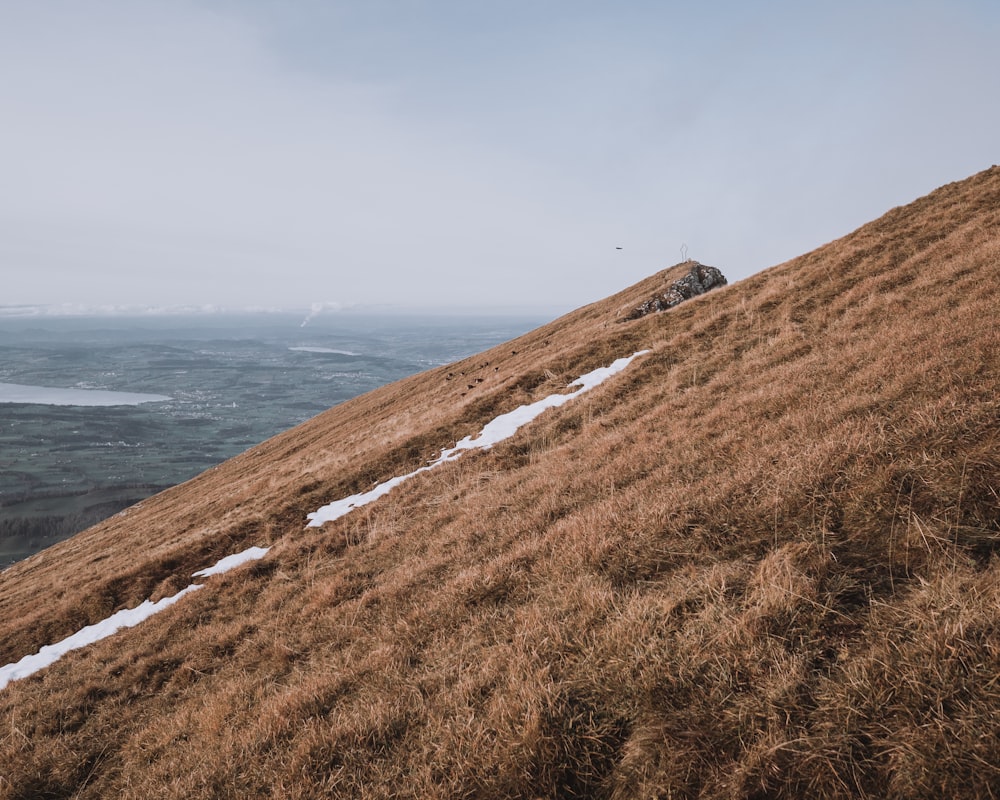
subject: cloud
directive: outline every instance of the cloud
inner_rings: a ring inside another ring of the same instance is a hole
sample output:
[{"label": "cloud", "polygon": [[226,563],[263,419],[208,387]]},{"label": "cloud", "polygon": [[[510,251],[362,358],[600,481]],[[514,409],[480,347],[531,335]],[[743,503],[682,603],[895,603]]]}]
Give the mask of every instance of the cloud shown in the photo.
[{"label": "cloud", "polygon": [[0,34],[0,88],[6,123],[0,131],[0,265],[16,277],[6,302],[287,304],[304,307],[318,294],[350,303],[446,304],[539,302],[578,306],[678,260],[680,244],[735,279],[816,246],[905,201],[997,161],[991,137],[1000,115],[987,98],[996,69],[997,10],[972,3],[864,6],[853,1],[823,10],[779,1],[765,7],[716,2],[688,9],[647,2],[529,4],[277,2],[95,2],[84,4],[13,3]]}]

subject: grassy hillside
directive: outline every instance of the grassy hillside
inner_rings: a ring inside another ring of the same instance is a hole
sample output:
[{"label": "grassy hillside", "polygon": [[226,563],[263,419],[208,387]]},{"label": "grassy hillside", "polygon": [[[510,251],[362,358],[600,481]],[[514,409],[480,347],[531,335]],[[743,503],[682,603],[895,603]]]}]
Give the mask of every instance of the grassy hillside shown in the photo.
[{"label": "grassy hillside", "polygon": [[[888,797],[991,796],[1000,794],[1000,411],[1000,170],[995,167],[891,212],[839,241],[663,313],[623,322],[628,312],[687,268],[682,264],[493,350],[359,397],[21,563],[0,575],[0,664],[11,662],[117,610],[178,592],[195,571],[250,545],[272,545],[267,558],[223,576],[136,628],[69,655],[53,666],[0,692],[0,798],[31,797]],[[304,527],[308,511],[416,468],[499,414],[563,388],[576,376],[644,348],[652,350],[610,381],[530,424],[509,441],[413,478],[379,501],[318,529]]]}]

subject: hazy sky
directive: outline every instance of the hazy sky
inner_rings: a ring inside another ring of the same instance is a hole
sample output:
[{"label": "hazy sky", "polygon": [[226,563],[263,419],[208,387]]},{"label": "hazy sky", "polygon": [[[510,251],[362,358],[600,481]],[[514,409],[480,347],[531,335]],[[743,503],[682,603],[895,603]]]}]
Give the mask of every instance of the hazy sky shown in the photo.
[{"label": "hazy sky", "polygon": [[304,307],[316,302],[349,304],[542,306],[569,309],[607,295],[689,255],[737,280],[839,237],[893,207],[1000,162],[1000,4],[993,0],[837,0],[833,2],[486,0],[0,0],[0,305],[50,303]]}]

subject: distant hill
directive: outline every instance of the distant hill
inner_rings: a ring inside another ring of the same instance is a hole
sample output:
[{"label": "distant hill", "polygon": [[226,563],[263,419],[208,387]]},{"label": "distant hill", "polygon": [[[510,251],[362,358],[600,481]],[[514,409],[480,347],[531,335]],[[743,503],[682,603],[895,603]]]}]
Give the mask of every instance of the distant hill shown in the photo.
[{"label": "distant hill", "polygon": [[[119,610],[174,595],[192,583],[192,573],[249,547],[270,547],[265,557],[218,576],[138,626],[79,650],[0,691],[0,798],[607,797],[982,797],[1000,794],[1000,358],[1000,168],[994,167],[890,212],[846,237],[747,279],[629,322],[629,313],[690,270],[683,263],[483,354],[409,378],[353,399],[0,574],[0,665],[11,663]],[[648,348],[620,373],[520,428],[510,439],[414,475],[382,497],[317,528],[305,527],[309,512],[420,468],[500,415],[559,392],[577,377]]]}]

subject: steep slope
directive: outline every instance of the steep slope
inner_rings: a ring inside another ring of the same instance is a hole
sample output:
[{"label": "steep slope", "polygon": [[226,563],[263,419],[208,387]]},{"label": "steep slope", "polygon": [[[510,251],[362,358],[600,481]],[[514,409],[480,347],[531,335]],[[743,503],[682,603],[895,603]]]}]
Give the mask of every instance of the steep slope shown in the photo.
[{"label": "steep slope", "polygon": [[[482,355],[405,380],[358,398],[18,565],[0,576],[0,665],[17,659],[119,609],[177,592],[196,570],[249,546],[271,546],[266,558],[219,577],[138,627],[81,650],[0,692],[0,797],[455,797],[985,796],[1000,793],[1000,576],[994,552],[1000,539],[1000,169],[995,167],[923,198],[805,256],[660,313],[624,322],[629,312],[688,268],[679,266]],[[414,477],[385,497],[319,528],[305,528],[306,515],[326,503],[416,469],[499,414],[557,391],[581,374],[648,347],[650,351],[605,384],[536,420],[508,441]]]}]

